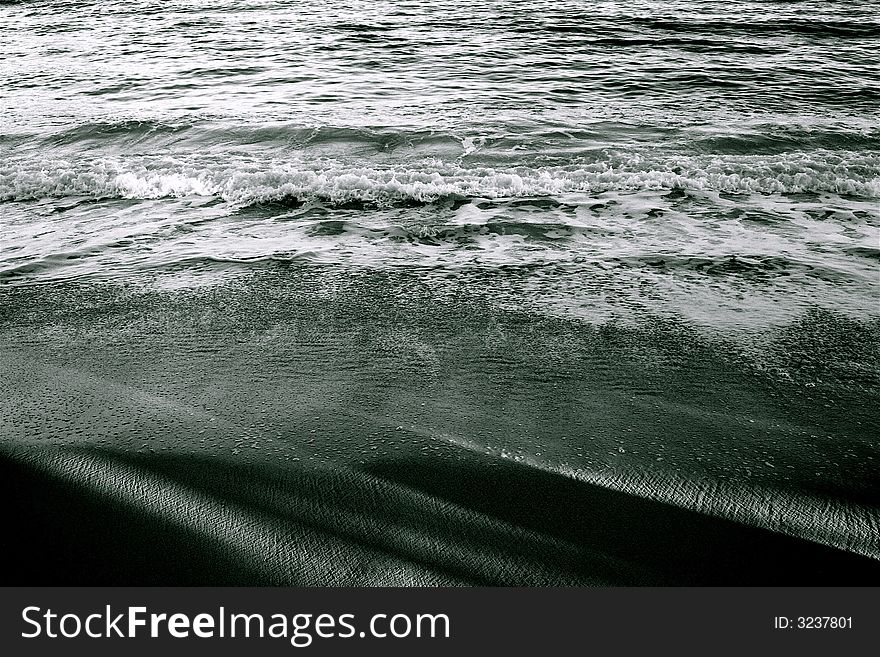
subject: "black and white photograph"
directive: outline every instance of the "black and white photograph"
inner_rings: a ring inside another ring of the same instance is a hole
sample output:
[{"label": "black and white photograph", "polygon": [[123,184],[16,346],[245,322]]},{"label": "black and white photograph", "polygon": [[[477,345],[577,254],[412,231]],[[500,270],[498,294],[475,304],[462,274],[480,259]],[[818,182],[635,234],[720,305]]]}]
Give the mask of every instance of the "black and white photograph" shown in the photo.
[{"label": "black and white photograph", "polygon": [[831,0],[326,0],[314,3],[273,0],[5,0],[0,5],[0,563],[4,586],[39,587],[869,587],[880,581],[880,2]]}]

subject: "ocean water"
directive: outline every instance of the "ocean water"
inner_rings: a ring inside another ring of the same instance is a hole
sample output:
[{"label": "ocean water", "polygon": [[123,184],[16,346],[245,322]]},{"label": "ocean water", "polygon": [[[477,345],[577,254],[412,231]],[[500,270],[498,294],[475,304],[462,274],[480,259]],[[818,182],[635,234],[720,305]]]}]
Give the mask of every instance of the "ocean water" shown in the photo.
[{"label": "ocean water", "polygon": [[[545,520],[592,503],[571,481],[869,557],[877,574],[880,293],[880,2],[740,0],[360,1],[303,3],[234,0],[145,2],[32,1],[0,2],[0,343],[7,375],[1,381],[4,445],[68,445],[104,450],[101,456],[172,454],[301,467],[307,490],[351,485],[367,499],[390,480],[394,513],[332,497],[309,501],[334,507],[295,522],[360,517],[349,533],[378,541],[374,522],[393,522],[412,542],[377,547],[467,581],[498,583],[584,583],[582,546],[626,561],[598,581],[657,582],[770,581],[774,571],[729,566],[754,548],[800,555],[796,546],[721,539],[712,549],[728,555],[695,575],[656,545],[670,537],[617,526],[598,545],[576,517],[564,527]],[[420,539],[422,513],[433,526],[457,527],[468,540],[435,563]],[[99,456],[91,452],[43,463],[54,476],[84,485]],[[486,496],[475,471],[512,490],[513,505]],[[651,506],[630,511],[656,529],[665,512]],[[505,562],[514,544],[527,545],[531,567]],[[452,472],[437,468],[457,455],[484,459]],[[527,486],[563,496],[544,508]],[[303,581],[277,565],[276,582]],[[330,463],[329,484],[309,464]],[[259,490],[239,504],[255,509]],[[690,567],[707,557],[694,547]],[[383,582],[383,565],[366,583]],[[546,563],[550,552],[570,561]],[[486,571],[468,572],[469,558]]]},{"label": "ocean water", "polygon": [[18,2],[2,7],[2,124],[0,277],[6,282],[124,275],[158,268],[278,260],[379,268],[414,267],[451,271],[526,267],[552,280],[570,280],[555,300],[596,301],[588,282],[625,268],[610,284],[623,297],[635,297],[633,281],[662,291],[671,312],[696,312],[688,298],[723,306],[715,319],[754,310],[746,322],[825,303],[863,316],[876,310],[880,186],[880,82],[875,55],[880,39],[877,2],[477,2],[324,2],[304,6],[281,2]]}]

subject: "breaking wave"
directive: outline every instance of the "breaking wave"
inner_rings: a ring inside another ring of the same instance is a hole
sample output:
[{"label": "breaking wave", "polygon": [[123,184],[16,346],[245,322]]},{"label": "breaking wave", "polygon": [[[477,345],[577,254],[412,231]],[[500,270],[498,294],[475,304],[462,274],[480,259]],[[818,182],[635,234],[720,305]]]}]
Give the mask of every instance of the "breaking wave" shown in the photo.
[{"label": "breaking wave", "polygon": [[769,194],[828,193],[865,198],[880,198],[880,159],[874,156],[830,151],[778,156],[713,156],[670,159],[614,156],[604,161],[553,167],[472,167],[432,160],[405,165],[382,167],[343,163],[331,160],[262,162],[252,158],[231,158],[225,162],[151,157],[127,160],[104,158],[84,163],[59,160],[37,163],[11,163],[0,168],[0,201],[22,201],[64,197],[155,199],[195,195],[211,196],[242,205],[293,199],[305,201],[314,199],[339,204],[354,202],[389,205],[411,202],[430,203],[446,198],[494,198],[551,196],[569,193],[592,193],[616,190],[676,189],[711,190],[720,192]]}]

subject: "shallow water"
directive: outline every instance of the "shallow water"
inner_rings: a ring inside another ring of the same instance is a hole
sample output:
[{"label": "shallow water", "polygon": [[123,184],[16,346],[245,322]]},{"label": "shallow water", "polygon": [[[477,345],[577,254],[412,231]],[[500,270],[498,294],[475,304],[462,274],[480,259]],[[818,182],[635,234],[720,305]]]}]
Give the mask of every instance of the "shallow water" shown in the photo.
[{"label": "shallow water", "polygon": [[[95,282],[8,287],[0,315],[0,462],[20,520],[13,527],[24,565],[63,540],[85,565],[71,571],[52,554],[14,574],[15,581],[224,582],[303,584],[726,584],[871,583],[880,579],[876,404],[880,382],[870,363],[880,344],[880,331],[818,310],[748,351],[722,336],[707,338],[687,323],[654,317],[633,328],[543,316],[528,310],[496,307],[492,281],[455,280],[443,290],[434,289],[416,272],[347,272],[315,265],[308,268],[271,266],[213,285],[169,290]],[[84,538],[78,524],[89,523],[108,540]],[[147,567],[126,565],[125,554],[140,554]],[[181,540],[191,547],[170,554],[163,546]],[[127,518],[115,534],[105,518]],[[170,566],[177,575],[163,575],[153,564]]]}]

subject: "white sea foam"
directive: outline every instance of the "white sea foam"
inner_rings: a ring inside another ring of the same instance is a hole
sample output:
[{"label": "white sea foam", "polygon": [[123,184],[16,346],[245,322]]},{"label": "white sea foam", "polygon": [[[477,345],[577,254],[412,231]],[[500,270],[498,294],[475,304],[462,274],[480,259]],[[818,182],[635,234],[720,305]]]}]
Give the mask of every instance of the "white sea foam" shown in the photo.
[{"label": "white sea foam", "polygon": [[613,190],[672,189],[710,190],[737,193],[831,193],[864,198],[880,198],[880,158],[868,155],[814,152],[808,155],[704,157],[670,159],[616,156],[600,162],[552,167],[467,167],[435,160],[384,167],[342,163],[330,160],[261,162],[247,157],[220,161],[193,156],[190,160],[151,158],[125,160],[101,159],[89,162],[58,160],[43,162],[10,162],[0,168],[0,200],[6,201],[79,196],[99,198],[150,199],[196,195],[217,197],[232,203],[247,204],[294,198],[303,200],[318,199],[335,203],[357,202],[387,204],[411,201],[430,202],[446,197],[473,198],[500,198],[598,192]]}]

